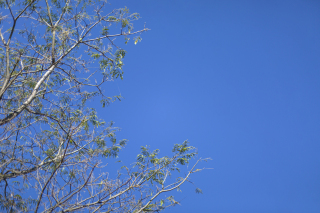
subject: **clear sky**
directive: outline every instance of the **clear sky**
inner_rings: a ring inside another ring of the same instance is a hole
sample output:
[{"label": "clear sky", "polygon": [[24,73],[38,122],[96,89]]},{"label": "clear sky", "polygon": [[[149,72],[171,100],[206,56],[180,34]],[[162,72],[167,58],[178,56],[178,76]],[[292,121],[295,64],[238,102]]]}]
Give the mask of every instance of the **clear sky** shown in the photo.
[{"label": "clear sky", "polygon": [[236,213],[320,213],[320,60],[320,0],[293,0],[287,1],[269,0],[253,1],[205,0],[112,0],[109,9],[127,6],[131,12],[139,12],[142,18],[135,29],[143,27],[144,23],[152,30],[142,35],[142,42],[137,45],[122,45],[128,52],[125,59],[124,80],[109,84],[106,91],[112,95],[116,95],[120,92],[125,99],[99,111],[105,120],[115,120],[115,125],[123,128],[118,137],[129,139],[129,144],[119,157],[131,163],[142,145],[150,145],[152,149],[160,148],[162,155],[168,154],[173,144],[182,142],[187,139],[197,148],[201,157],[211,157],[212,161],[199,166],[215,168],[194,174],[192,181],[203,190],[203,194],[196,194],[193,184],[186,184],[176,196],[182,200],[182,205],[165,211],[178,213],[193,212]]}]

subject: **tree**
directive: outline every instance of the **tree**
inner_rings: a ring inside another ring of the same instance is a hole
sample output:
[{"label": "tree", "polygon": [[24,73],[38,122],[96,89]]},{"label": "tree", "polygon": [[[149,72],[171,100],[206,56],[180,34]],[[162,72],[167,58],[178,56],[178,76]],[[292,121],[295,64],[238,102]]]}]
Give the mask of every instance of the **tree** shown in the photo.
[{"label": "tree", "polygon": [[120,150],[125,147],[127,140],[117,140],[115,134],[118,129],[112,123],[108,124],[98,117],[95,109],[88,107],[87,101],[99,98],[103,108],[121,96],[107,97],[103,91],[103,85],[107,82],[123,77],[123,61],[126,51],[116,45],[115,38],[123,36],[126,44],[132,36],[135,44],[141,40],[140,34],[148,29],[134,30],[132,23],[140,18],[138,13],[130,13],[127,8],[115,9],[107,13],[103,11],[109,6],[106,0],[0,0],[2,11],[0,18],[1,23],[0,76],[1,80],[0,97],[0,208],[8,212],[77,212],[81,211],[92,212],[157,212],[177,203],[172,196],[162,199],[160,195],[178,188],[188,180],[191,173],[201,170],[195,168],[200,158],[185,176],[168,183],[169,176],[174,172],[179,170],[179,165],[185,165],[196,155],[195,148],[188,145],[188,141],[174,145],[172,157],[158,157],[159,150],[150,151],[148,147],[143,147],[132,168],[122,167],[115,178],[109,177],[107,173],[101,172],[107,160],[111,157],[117,157]]}]

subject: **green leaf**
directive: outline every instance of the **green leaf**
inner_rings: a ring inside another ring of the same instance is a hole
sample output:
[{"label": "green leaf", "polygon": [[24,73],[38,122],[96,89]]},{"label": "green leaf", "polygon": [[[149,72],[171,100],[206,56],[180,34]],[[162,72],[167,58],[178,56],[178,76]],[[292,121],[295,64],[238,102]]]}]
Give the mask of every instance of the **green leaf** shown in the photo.
[{"label": "green leaf", "polygon": [[108,33],[109,28],[108,27],[104,27],[102,30],[102,33],[101,34],[105,36],[109,34]]},{"label": "green leaf", "polygon": [[98,59],[100,56],[100,54],[98,53],[94,53],[90,56],[94,58],[94,59]]},{"label": "green leaf", "polygon": [[139,36],[134,38],[134,42],[135,46],[140,40],[141,43],[142,38]]},{"label": "green leaf", "polygon": [[108,20],[112,21],[117,20],[117,18],[113,16],[109,16],[108,19]]}]

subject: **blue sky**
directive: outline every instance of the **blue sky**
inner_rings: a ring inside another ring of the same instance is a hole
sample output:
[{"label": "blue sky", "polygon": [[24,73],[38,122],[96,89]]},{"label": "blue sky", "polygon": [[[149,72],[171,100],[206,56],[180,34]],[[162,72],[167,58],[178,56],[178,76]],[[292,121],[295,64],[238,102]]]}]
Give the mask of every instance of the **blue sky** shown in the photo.
[{"label": "blue sky", "polygon": [[137,45],[130,44],[121,46],[128,51],[125,60],[125,75],[123,81],[117,81],[106,86],[106,91],[112,95],[120,94],[126,99],[98,112],[106,119],[115,121],[115,125],[123,128],[118,137],[129,139],[129,144],[120,156],[124,161],[132,162],[139,151],[140,146],[150,145],[152,149],[160,148],[162,155],[169,154],[173,144],[182,142],[187,139],[198,148],[200,157],[211,157],[212,161],[200,166],[215,168],[194,174],[192,181],[203,190],[203,194],[195,194],[193,185],[187,184],[182,187],[182,193],[174,193],[183,205],[170,209],[166,212],[265,213],[278,213],[320,212],[320,96],[320,2],[312,0],[296,1],[266,1],[162,0],[119,0],[111,2],[110,9],[126,6],[133,12],[139,12],[143,18],[136,24],[136,29],[143,27],[144,23],[152,30],[142,35],[142,42]]}]

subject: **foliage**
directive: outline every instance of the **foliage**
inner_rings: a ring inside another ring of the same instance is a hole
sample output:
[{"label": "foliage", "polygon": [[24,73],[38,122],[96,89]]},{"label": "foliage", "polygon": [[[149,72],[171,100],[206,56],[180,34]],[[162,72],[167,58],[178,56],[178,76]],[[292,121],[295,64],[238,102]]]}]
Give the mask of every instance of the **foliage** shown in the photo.
[{"label": "foliage", "polygon": [[119,129],[99,118],[95,109],[88,106],[89,101],[99,97],[103,108],[122,96],[106,97],[102,87],[105,83],[123,77],[123,61],[126,51],[115,45],[116,37],[124,37],[126,44],[133,35],[135,44],[141,40],[140,34],[148,29],[134,31],[133,22],[139,19],[139,13],[130,13],[127,8],[115,9],[108,13],[103,11],[108,7],[108,2],[101,0],[0,0],[0,6],[3,12],[0,16],[2,27],[0,33],[1,40],[0,53],[0,79],[1,83],[0,94],[0,188],[0,208],[8,212],[76,212],[80,211],[95,212],[157,212],[177,203],[172,196],[162,199],[157,198],[160,194],[180,187],[194,171],[194,166],[185,176],[168,185],[168,178],[172,172],[179,171],[179,166],[187,164],[196,154],[194,147],[189,146],[187,142],[174,146],[172,157],[158,157],[159,150],[150,151],[148,147],[143,147],[132,169],[125,167],[120,169],[117,178],[113,179],[106,173],[96,173],[95,170],[104,168],[103,159],[117,157],[120,150],[125,147],[127,140],[117,140],[115,133]]}]

